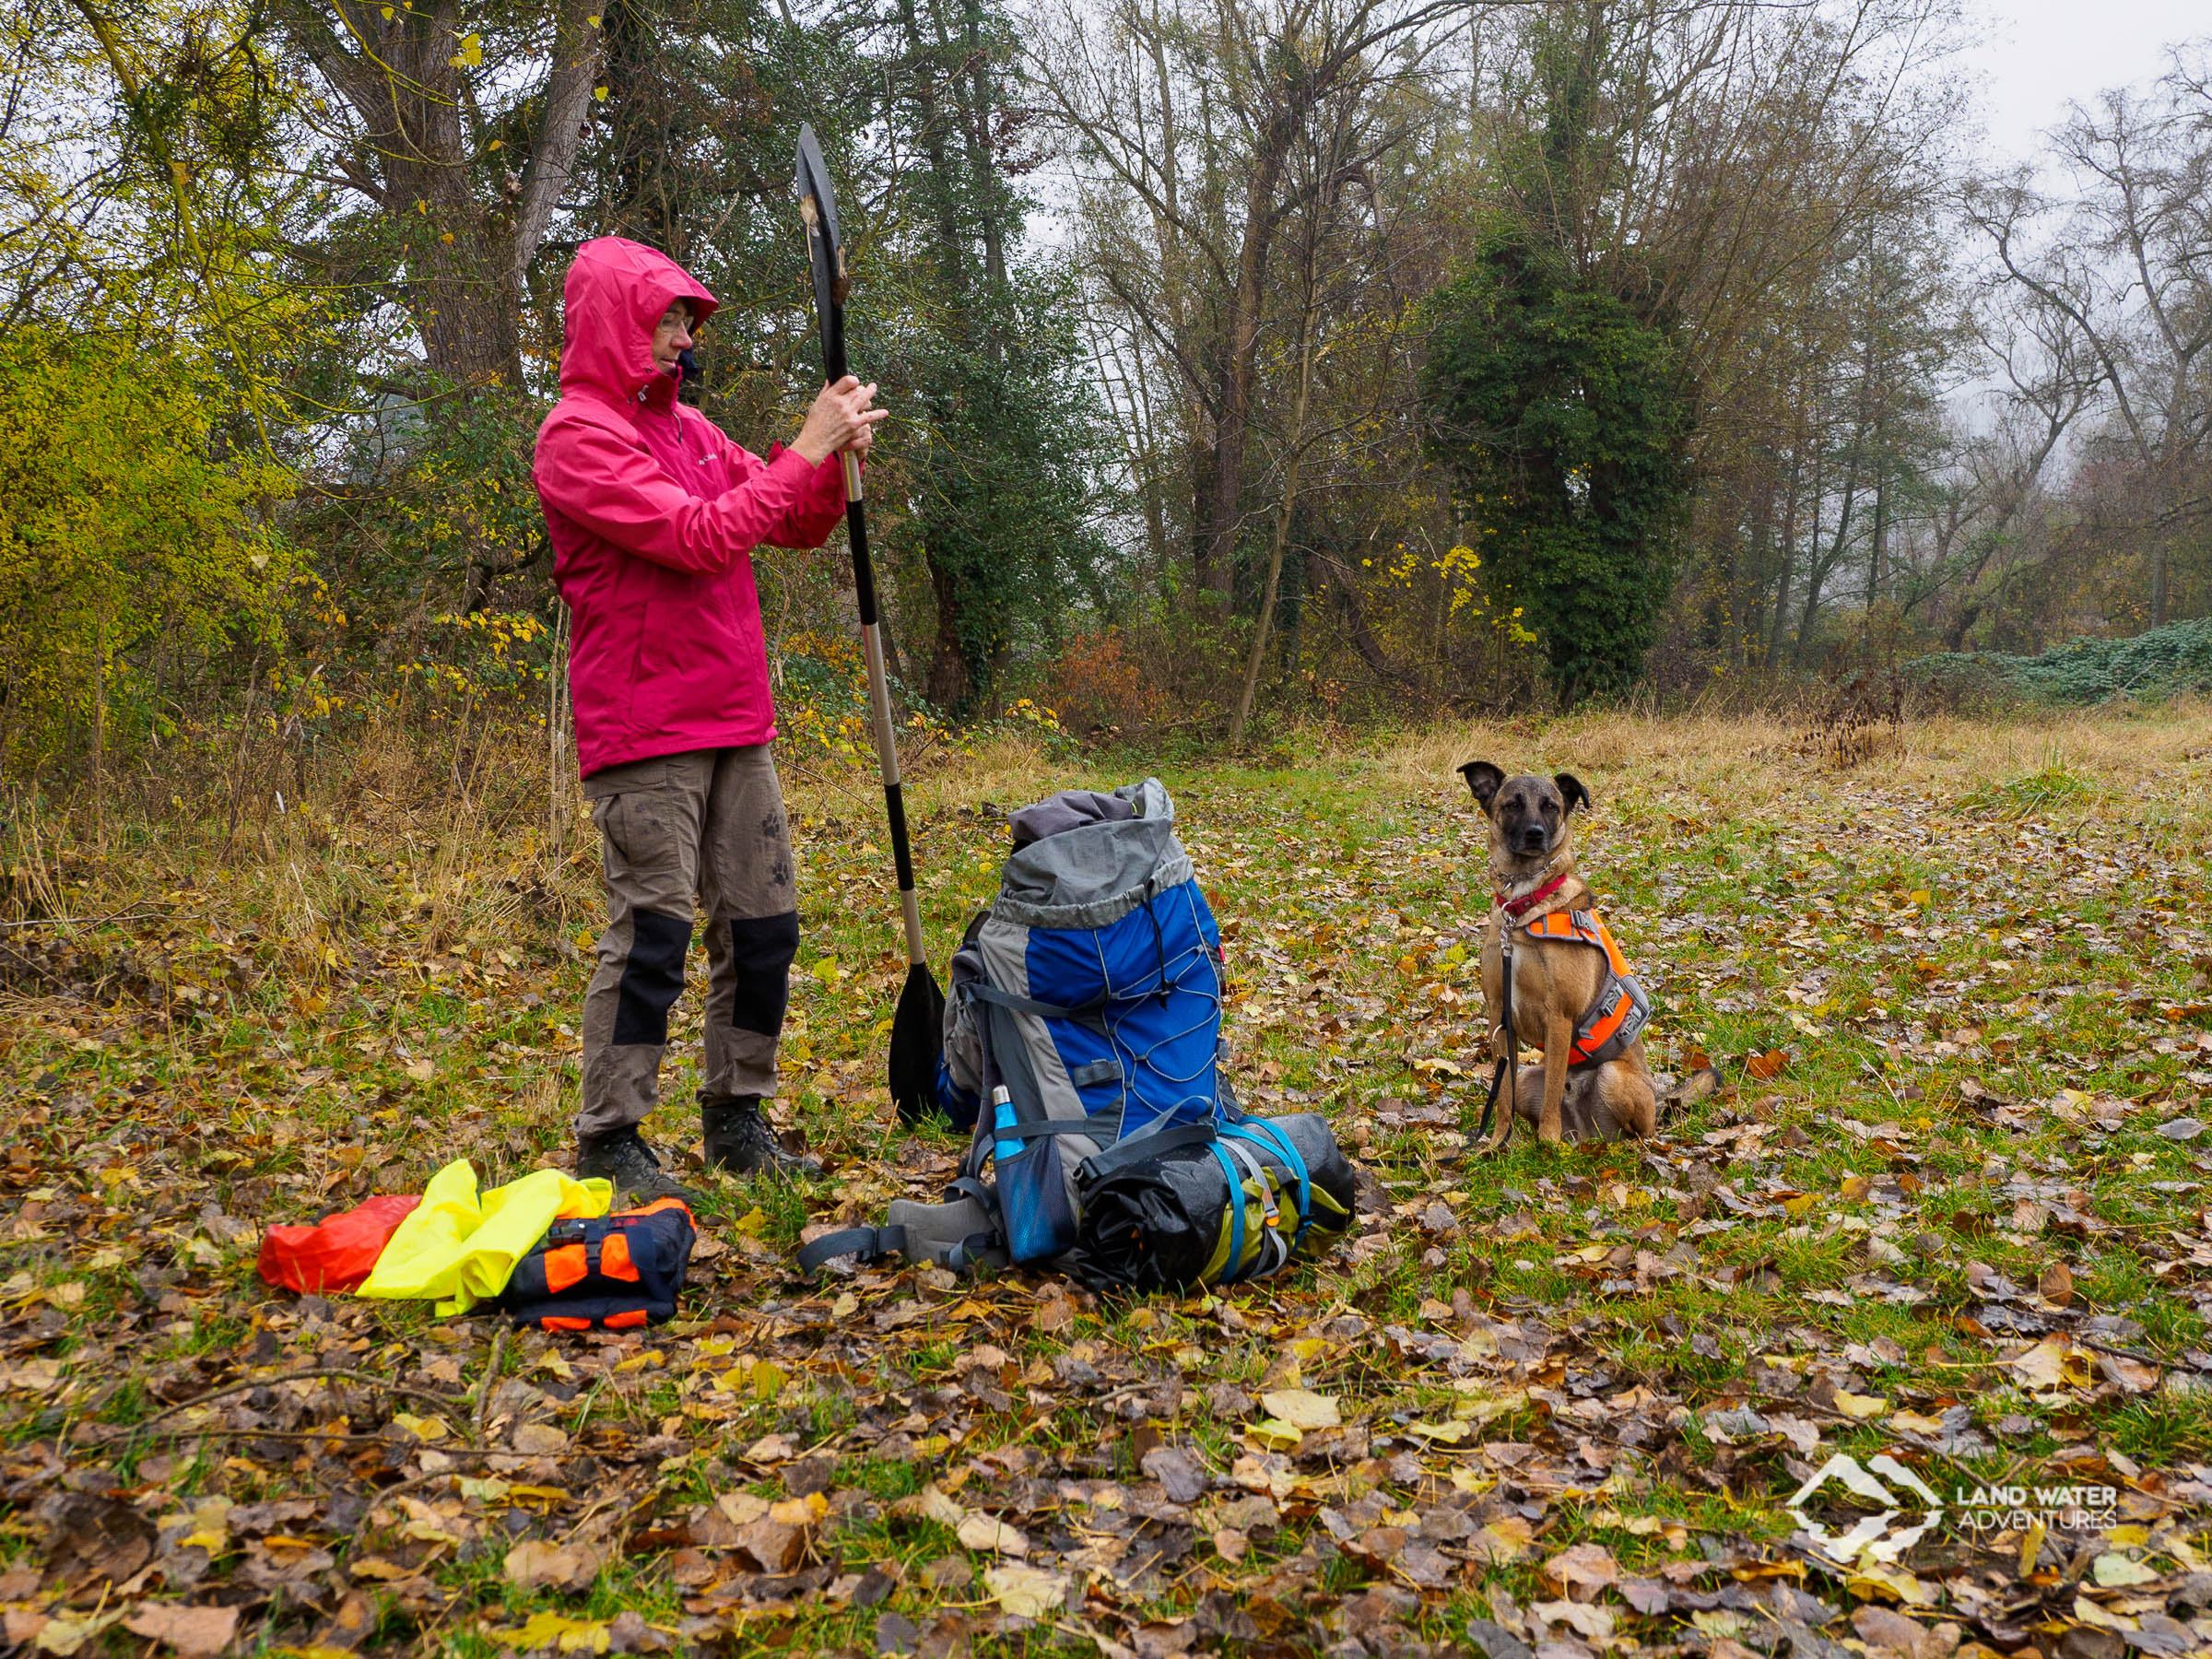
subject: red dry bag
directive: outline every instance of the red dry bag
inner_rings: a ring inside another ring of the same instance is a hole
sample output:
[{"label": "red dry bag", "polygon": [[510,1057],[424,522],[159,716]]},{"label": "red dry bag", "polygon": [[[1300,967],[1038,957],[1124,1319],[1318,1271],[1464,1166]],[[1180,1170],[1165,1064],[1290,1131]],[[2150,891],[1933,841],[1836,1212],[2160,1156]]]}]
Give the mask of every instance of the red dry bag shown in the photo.
[{"label": "red dry bag", "polygon": [[265,1236],[258,1262],[259,1274],[268,1284],[304,1293],[351,1292],[367,1280],[395,1230],[421,1201],[418,1194],[376,1195],[353,1210],[330,1216],[315,1226],[282,1225],[270,1228]]}]

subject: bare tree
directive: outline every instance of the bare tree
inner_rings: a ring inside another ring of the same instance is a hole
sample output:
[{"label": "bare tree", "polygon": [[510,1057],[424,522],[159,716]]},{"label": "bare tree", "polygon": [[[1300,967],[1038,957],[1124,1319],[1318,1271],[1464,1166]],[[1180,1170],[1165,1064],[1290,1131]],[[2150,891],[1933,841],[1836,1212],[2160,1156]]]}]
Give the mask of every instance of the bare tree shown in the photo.
[{"label": "bare tree", "polygon": [[2093,108],[2077,106],[2054,140],[2055,157],[2075,180],[2071,201],[2051,201],[2033,191],[2023,175],[1976,194],[1971,210],[2006,279],[2018,289],[2027,311],[2064,326],[2076,375],[2094,386],[2100,420],[2088,457],[2107,462],[2097,503],[2114,531],[2143,547],[2147,566],[2147,615],[2154,628],[2167,620],[2173,556],[2199,545],[2212,503],[2206,494],[2206,470],[2212,458],[2212,106],[2204,72],[2181,54],[2147,96],[2124,89],[2107,92]]},{"label": "bare tree", "polygon": [[[1120,0],[1099,14],[1066,0],[1049,0],[1032,41],[1052,112],[1069,135],[1081,176],[1088,253],[1106,295],[1129,316],[1145,352],[1181,382],[1189,478],[1191,566],[1195,588],[1225,601],[1232,589],[1265,338],[1284,321],[1272,313],[1283,234],[1328,181],[1293,159],[1315,132],[1343,125],[1343,110],[1366,106],[1396,79],[1418,74],[1442,19],[1468,9],[1467,0]],[[1403,129],[1371,127],[1365,151],[1341,157],[1340,169],[1364,167],[1410,135]]]},{"label": "bare tree", "polygon": [[1940,639],[1946,650],[1960,651],[1979,623],[2016,587],[2021,575],[2049,547],[2047,515],[2053,502],[2048,485],[2069,433],[2096,399],[2100,378],[2093,358],[2065,315],[2027,295],[2000,292],[1991,296],[1974,321],[1977,342],[2000,378],[1987,430],[1954,432],[1952,477],[1931,528],[1930,544],[1903,601],[1907,613],[1924,604],[1940,614]]}]

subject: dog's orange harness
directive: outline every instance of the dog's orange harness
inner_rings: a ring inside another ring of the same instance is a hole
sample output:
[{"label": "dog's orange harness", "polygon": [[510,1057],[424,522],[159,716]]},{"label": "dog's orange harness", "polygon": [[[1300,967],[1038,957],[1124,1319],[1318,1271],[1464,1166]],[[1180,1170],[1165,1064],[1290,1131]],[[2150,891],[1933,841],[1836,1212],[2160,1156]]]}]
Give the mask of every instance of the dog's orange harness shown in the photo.
[{"label": "dog's orange harness", "polygon": [[1605,978],[1576,1026],[1569,1060],[1570,1070],[1616,1060],[1641,1034],[1650,1019],[1650,1002],[1604,922],[1592,911],[1554,911],[1518,925],[1532,939],[1575,943],[1600,949],[1606,960]]}]

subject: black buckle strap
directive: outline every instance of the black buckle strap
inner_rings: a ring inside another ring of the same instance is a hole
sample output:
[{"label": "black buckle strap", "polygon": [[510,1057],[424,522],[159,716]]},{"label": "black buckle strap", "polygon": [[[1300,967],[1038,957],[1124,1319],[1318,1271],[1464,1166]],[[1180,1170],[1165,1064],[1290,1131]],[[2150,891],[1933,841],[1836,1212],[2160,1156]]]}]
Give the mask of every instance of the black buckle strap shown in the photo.
[{"label": "black buckle strap", "polygon": [[971,1277],[985,1268],[1007,1265],[1004,1235],[995,1230],[970,1234],[948,1250],[941,1265],[949,1271]]},{"label": "black buckle strap", "polygon": [[966,987],[967,994],[981,1001],[1048,1018],[1077,1018],[1098,1012],[1108,1005],[1102,997],[1077,1006],[1055,1005],[1005,991],[984,981],[978,981]]},{"label": "black buckle strap", "polygon": [[1076,1006],[1051,1004],[1004,991],[982,981],[976,981],[963,987],[965,994],[978,1001],[1044,1018],[1077,1021],[1104,1030],[1103,1010],[1110,1005],[1104,997]]},{"label": "black buckle strap", "polygon": [[1077,1187],[1087,1189],[1124,1168],[1162,1153],[1210,1145],[1217,1137],[1216,1126],[1209,1121],[1119,1141],[1078,1164],[1075,1173]]},{"label": "black buckle strap", "polygon": [[949,1182],[945,1190],[946,1200],[950,1200],[965,1196],[975,1200],[990,1211],[996,1212],[997,1198],[994,1189],[974,1175],[961,1174]]},{"label": "black buckle strap", "polygon": [[874,1265],[895,1255],[903,1258],[906,1253],[906,1230],[902,1225],[879,1228],[855,1228],[827,1234],[801,1247],[796,1261],[801,1271],[811,1274],[830,1260],[847,1255],[856,1255],[864,1265]]}]

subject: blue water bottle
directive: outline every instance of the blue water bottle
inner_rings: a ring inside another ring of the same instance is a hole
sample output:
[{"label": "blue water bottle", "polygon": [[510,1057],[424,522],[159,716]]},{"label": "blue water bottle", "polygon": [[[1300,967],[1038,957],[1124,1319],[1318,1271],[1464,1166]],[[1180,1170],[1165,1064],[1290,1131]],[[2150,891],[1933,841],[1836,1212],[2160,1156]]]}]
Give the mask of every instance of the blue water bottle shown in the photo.
[{"label": "blue water bottle", "polygon": [[992,1096],[993,1122],[996,1137],[994,1144],[994,1159],[1002,1165],[1019,1155],[1024,1149],[1024,1142],[1015,1132],[1018,1122],[1006,1086],[1001,1085],[994,1088]]}]

